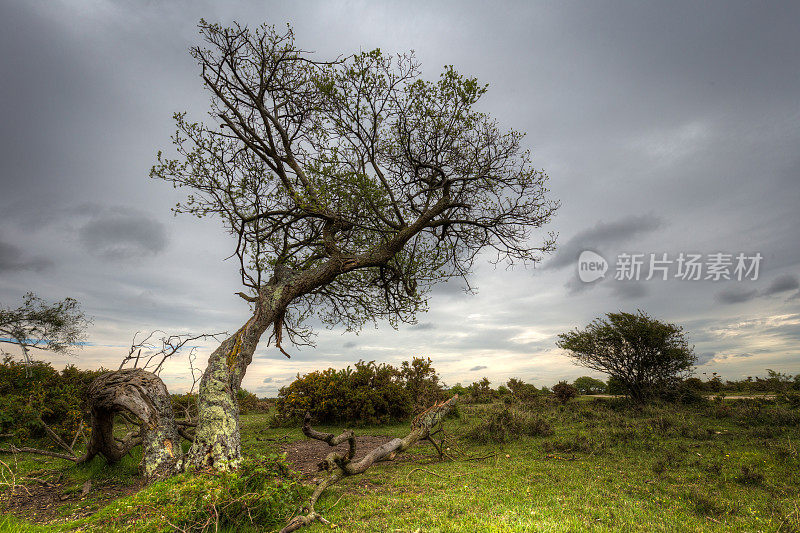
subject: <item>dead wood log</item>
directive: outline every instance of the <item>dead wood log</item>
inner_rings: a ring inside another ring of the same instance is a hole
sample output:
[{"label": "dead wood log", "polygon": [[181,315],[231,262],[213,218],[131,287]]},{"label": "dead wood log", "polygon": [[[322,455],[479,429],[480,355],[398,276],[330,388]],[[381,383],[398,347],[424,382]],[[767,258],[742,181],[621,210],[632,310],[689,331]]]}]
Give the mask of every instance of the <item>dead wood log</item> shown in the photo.
[{"label": "dead wood log", "polygon": [[[178,470],[182,456],[181,439],[176,425],[168,389],[157,375],[140,369],[125,369],[103,374],[94,380],[88,389],[88,406],[91,417],[91,435],[86,454],[79,462],[85,462],[100,454],[113,464],[129,453],[132,448],[140,444],[144,447],[141,467],[142,473],[149,478],[172,474]],[[119,443],[113,433],[115,415],[124,413],[132,416],[139,425],[139,433],[126,435]]]},{"label": "dead wood log", "polygon": [[327,433],[323,433],[313,429],[310,424],[311,419],[310,414],[306,413],[302,430],[307,437],[325,442],[332,446],[336,446],[346,441],[348,442],[348,449],[346,453],[331,452],[320,465],[320,469],[328,471],[329,475],[319,483],[304,510],[307,514],[294,517],[279,533],[289,533],[311,524],[316,521],[329,525],[328,521],[315,511],[314,506],[324,490],[346,477],[363,473],[377,462],[390,461],[418,441],[429,438],[434,427],[438,426],[459,398],[455,394],[452,398],[434,405],[422,413],[413,420],[410,433],[402,438],[396,438],[372,450],[358,461],[353,461],[356,451],[356,440],[352,430],[348,430],[337,436]]}]

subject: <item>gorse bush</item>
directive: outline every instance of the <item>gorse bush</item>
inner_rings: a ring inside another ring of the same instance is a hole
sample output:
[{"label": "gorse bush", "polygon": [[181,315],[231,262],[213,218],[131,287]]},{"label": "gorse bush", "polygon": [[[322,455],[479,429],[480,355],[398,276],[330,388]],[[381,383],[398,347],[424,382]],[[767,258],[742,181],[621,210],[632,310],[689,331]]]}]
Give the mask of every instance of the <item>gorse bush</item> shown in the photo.
[{"label": "gorse bush", "polygon": [[82,418],[86,392],[91,381],[106,370],[89,371],[77,369],[74,365],[69,365],[59,372],[48,363],[35,360],[29,364],[15,361],[7,355],[0,364],[0,434],[8,435],[19,442],[29,438],[43,437],[45,433],[39,417],[64,440],[71,440],[78,428]]},{"label": "gorse bush", "polygon": [[468,395],[467,400],[471,403],[491,403],[496,395],[495,391],[491,388],[491,381],[485,377],[480,380],[473,383],[467,387]]},{"label": "gorse bush", "polygon": [[538,397],[541,393],[535,385],[523,382],[523,381],[517,378],[510,378],[506,384],[506,385],[515,399],[525,403]]},{"label": "gorse bush", "polygon": [[552,391],[553,397],[563,404],[574,398],[578,395],[578,389],[565,381],[562,381],[553,386]]},{"label": "gorse bush", "polygon": [[439,379],[429,360],[416,358],[409,363],[405,361],[400,369],[388,364],[359,361],[354,366],[339,370],[331,368],[300,376],[288,386],[280,388],[276,404],[275,425],[296,424],[308,410],[317,423],[334,423],[343,422],[361,424],[380,424],[408,419],[415,411],[428,406],[441,398],[443,394]]},{"label": "gorse bush", "polygon": [[441,399],[444,395],[442,386],[438,375],[433,367],[430,358],[425,359],[421,358],[413,358],[411,362],[403,361],[400,370],[400,376],[404,383],[406,389],[410,395],[413,403],[413,410],[415,414],[423,411]]}]

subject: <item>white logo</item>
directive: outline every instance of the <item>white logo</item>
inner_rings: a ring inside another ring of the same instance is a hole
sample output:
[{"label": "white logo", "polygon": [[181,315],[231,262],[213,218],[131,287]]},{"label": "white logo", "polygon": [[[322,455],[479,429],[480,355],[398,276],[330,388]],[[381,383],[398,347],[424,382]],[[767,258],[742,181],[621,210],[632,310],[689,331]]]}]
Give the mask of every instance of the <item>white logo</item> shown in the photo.
[{"label": "white logo", "polygon": [[608,263],[601,255],[589,250],[585,250],[580,254],[578,262],[578,274],[581,281],[585,283],[595,282],[598,279],[603,278],[608,269]]}]

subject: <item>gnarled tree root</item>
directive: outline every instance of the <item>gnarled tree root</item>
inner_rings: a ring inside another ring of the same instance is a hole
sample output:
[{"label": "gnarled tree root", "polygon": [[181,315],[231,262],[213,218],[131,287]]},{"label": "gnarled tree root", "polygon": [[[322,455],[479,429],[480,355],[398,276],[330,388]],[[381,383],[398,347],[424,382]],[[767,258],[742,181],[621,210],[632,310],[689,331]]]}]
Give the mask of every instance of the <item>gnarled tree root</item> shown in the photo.
[{"label": "gnarled tree root", "polygon": [[344,453],[331,452],[320,465],[320,469],[328,471],[330,476],[321,481],[310,498],[305,510],[307,514],[294,517],[279,533],[290,533],[318,521],[326,525],[330,523],[314,510],[314,506],[325,489],[346,477],[363,473],[377,462],[393,460],[396,456],[420,440],[428,439],[432,431],[443,419],[457,401],[458,394],[446,401],[436,404],[415,418],[411,425],[411,432],[403,438],[396,438],[374,449],[359,461],[353,462],[356,451],[356,441],[353,431],[349,430],[337,436],[317,431],[310,427],[310,413],[306,414],[302,431],[307,437],[325,442],[332,446],[348,441],[348,451]]}]

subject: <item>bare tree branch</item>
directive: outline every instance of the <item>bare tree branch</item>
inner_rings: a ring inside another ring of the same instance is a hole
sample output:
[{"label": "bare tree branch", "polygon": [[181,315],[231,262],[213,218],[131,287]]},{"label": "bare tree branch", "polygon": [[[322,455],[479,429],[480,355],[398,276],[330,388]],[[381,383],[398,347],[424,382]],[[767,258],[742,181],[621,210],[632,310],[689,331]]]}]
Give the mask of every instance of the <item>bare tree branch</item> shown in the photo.
[{"label": "bare tree branch", "polygon": [[313,493],[305,510],[307,514],[294,517],[279,533],[289,533],[318,521],[324,524],[330,524],[313,508],[325,489],[346,477],[363,473],[377,462],[390,461],[418,441],[428,439],[434,429],[439,425],[458,399],[458,394],[445,401],[434,405],[416,417],[411,425],[411,432],[403,438],[396,438],[372,450],[358,461],[353,462],[356,450],[356,441],[353,431],[349,430],[337,436],[315,430],[310,425],[310,414],[306,414],[302,431],[307,437],[325,442],[334,447],[346,441],[349,443],[348,451],[345,455],[332,451],[320,465],[320,469],[328,472],[328,477],[322,480]]}]

